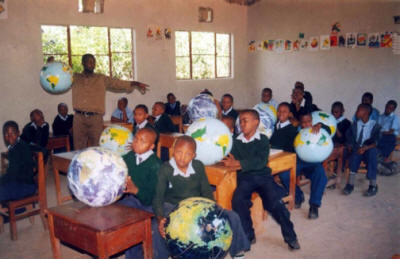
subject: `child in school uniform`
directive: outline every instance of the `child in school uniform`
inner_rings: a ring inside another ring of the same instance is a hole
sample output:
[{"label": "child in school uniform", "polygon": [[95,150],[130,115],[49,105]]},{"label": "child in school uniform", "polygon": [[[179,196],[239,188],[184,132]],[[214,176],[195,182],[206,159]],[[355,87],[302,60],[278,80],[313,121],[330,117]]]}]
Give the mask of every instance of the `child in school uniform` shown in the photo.
[{"label": "child in school uniform", "polygon": [[222,96],[221,101],[222,116],[228,116],[232,117],[236,122],[237,116],[238,118],[238,113],[233,107],[233,102],[234,100],[232,95],[227,93]]},{"label": "child in school uniform", "polygon": [[379,118],[378,122],[381,127],[381,137],[378,142],[378,151],[383,158],[382,165],[386,167],[390,170],[389,174],[393,174],[394,167],[394,163],[390,159],[390,155],[393,151],[396,145],[396,137],[398,136],[400,127],[399,119],[394,113],[397,107],[397,102],[393,100],[389,100],[385,107],[385,111]]},{"label": "child in school uniform", "polygon": [[128,99],[125,97],[123,97],[119,99],[117,103],[117,107],[112,114],[111,118],[111,122],[116,123],[114,122],[121,123],[133,123],[133,112],[129,109],[128,104]]},{"label": "child in school uniform", "polygon": [[271,147],[277,149],[281,149],[285,151],[294,153],[294,149],[293,142],[298,132],[298,129],[292,125],[289,119],[290,115],[290,104],[286,102],[281,102],[278,107],[277,116],[278,120],[275,126],[275,128],[270,140]]},{"label": "child in school uniform", "polygon": [[179,101],[177,101],[175,95],[172,93],[168,93],[167,98],[168,103],[165,103],[165,113],[169,115],[181,115],[181,110],[180,105],[181,105]]},{"label": "child in school uniform", "polygon": [[58,113],[56,117],[55,117],[52,125],[53,133],[54,136],[69,136],[70,146],[72,150],[73,148],[73,134],[72,130],[73,126],[73,116],[72,114],[68,114],[68,106],[64,103],[59,103],[57,109],[58,109]]},{"label": "child in school uniform", "polygon": [[14,121],[7,121],[3,126],[3,136],[8,149],[8,166],[5,174],[0,177],[0,203],[7,202],[7,201],[20,199],[34,194],[36,190],[36,186],[34,183],[34,175],[33,171],[34,163],[29,145],[20,138],[18,124]]},{"label": "child in school uniform", "polygon": [[[169,161],[164,163],[161,167],[158,173],[158,178],[156,190],[156,194],[153,201],[154,212],[159,221],[159,235],[153,234],[153,239],[160,239],[165,238],[165,218],[179,202],[187,198],[194,197],[203,197],[214,201],[213,193],[205,172],[204,165],[199,161],[194,159],[196,155],[196,143],[193,138],[186,136],[181,136],[176,141],[174,145],[173,158]],[[232,244],[229,250],[230,254],[233,258],[244,258],[244,252],[250,249],[250,244],[243,230],[240,219],[236,213],[225,209],[223,212],[229,219],[233,234]],[[168,254],[167,247],[161,242],[157,243],[163,245],[156,250],[160,251],[164,251],[164,255],[159,254],[159,258],[167,258]]]},{"label": "child in school uniform", "polygon": [[233,117],[229,116],[227,116],[223,115],[221,119],[221,120],[228,128],[232,135],[236,134],[235,133],[235,121],[236,121]]},{"label": "child in school uniform", "polygon": [[152,114],[154,121],[154,126],[160,134],[161,133],[169,133],[176,132],[176,128],[168,114],[165,113],[165,104],[161,102],[157,102],[153,105],[152,110]]},{"label": "child in school uniform", "polygon": [[265,104],[272,105],[276,110],[277,108],[277,102],[271,97],[273,97],[272,90],[271,88],[263,88],[262,92],[261,93],[261,104]]},{"label": "child in school uniform", "polygon": [[[126,181],[126,188],[124,197],[117,203],[127,206],[147,211],[152,213],[152,203],[157,182],[157,173],[162,163],[160,159],[153,152],[157,135],[153,129],[149,128],[143,128],[138,130],[134,137],[132,144],[132,151],[131,151],[122,157],[127,165],[129,175]],[[142,245],[136,245],[125,252],[126,259],[142,258],[143,254]],[[157,230],[157,225],[154,221],[155,227]]]},{"label": "child in school uniform", "polygon": [[48,151],[46,148],[48,142],[49,136],[49,127],[48,123],[44,120],[44,116],[41,110],[35,108],[30,114],[31,122],[25,125],[21,137],[26,143],[28,143],[32,151],[36,151],[43,152],[45,163],[47,160],[48,155]]},{"label": "child in school uniform", "polygon": [[[367,104],[371,106],[371,110],[370,119],[375,121],[378,122],[380,114],[379,110],[375,108],[372,106],[373,102],[373,94],[369,92],[365,92],[362,96],[361,103],[363,104]],[[357,121],[357,117],[355,113],[353,117],[353,122],[355,122]]]},{"label": "child in school uniform", "polygon": [[[144,128],[151,128],[155,130],[157,130],[154,127],[148,120],[149,114],[148,115],[148,110],[147,106],[143,104],[140,104],[136,106],[134,110],[134,116],[133,131],[133,135],[135,135],[138,130]],[[158,132],[156,131],[157,135],[158,137]]]},{"label": "child in school uniform", "polygon": [[250,214],[251,200],[251,196],[253,192],[257,192],[261,197],[264,209],[268,211],[281,227],[281,229],[284,240],[288,245],[289,249],[300,249],[297,239],[293,224],[290,220],[290,214],[283,202],[277,186],[271,175],[271,169],[267,166],[270,148],[268,138],[260,133],[258,129],[260,121],[258,112],[255,110],[248,109],[242,111],[239,116],[241,131],[240,135],[234,139],[231,153],[223,160],[224,166],[236,166],[240,168],[237,172],[237,186],[232,199],[232,209],[239,215],[244,230],[248,239],[251,243],[255,243],[256,239]]},{"label": "child in school uniform", "polygon": [[355,177],[360,165],[361,161],[365,162],[367,166],[367,172],[366,176],[369,181],[369,188],[364,194],[364,196],[368,197],[376,195],[378,188],[376,183],[377,165],[377,148],[376,148],[380,133],[381,128],[377,122],[370,118],[372,107],[368,104],[360,104],[357,109],[356,114],[357,121],[352,123],[346,134],[346,139],[350,154],[349,163],[350,174],[349,177],[348,182],[343,190],[343,195],[350,195],[354,189]]}]

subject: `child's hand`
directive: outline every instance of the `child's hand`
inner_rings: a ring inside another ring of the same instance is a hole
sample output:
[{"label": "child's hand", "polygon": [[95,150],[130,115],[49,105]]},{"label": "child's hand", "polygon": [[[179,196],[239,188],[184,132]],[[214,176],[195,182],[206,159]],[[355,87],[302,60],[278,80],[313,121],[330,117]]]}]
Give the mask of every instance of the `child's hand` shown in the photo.
[{"label": "child's hand", "polygon": [[342,137],[342,134],[338,128],[336,130],[336,135],[337,133],[338,137]]},{"label": "child's hand", "polygon": [[126,185],[124,192],[127,193],[131,193],[136,195],[137,194],[139,190],[135,184],[133,182],[130,176],[129,175],[126,179],[125,187]]},{"label": "child's hand", "polygon": [[240,167],[240,162],[237,160],[235,158],[232,154],[227,154],[229,155],[225,157],[222,161],[222,162],[224,165],[225,166],[232,166],[232,167],[236,166]]},{"label": "child's hand", "polygon": [[322,125],[320,124],[322,123],[319,123],[315,124],[313,127],[312,125],[311,132],[314,134],[318,134],[320,130]]},{"label": "child's hand", "polygon": [[365,152],[366,151],[366,147],[360,147],[357,151],[358,154],[363,155]]},{"label": "child's hand", "polygon": [[166,238],[165,229],[166,218],[162,218],[159,220],[159,224],[158,229],[161,235],[164,239]]}]

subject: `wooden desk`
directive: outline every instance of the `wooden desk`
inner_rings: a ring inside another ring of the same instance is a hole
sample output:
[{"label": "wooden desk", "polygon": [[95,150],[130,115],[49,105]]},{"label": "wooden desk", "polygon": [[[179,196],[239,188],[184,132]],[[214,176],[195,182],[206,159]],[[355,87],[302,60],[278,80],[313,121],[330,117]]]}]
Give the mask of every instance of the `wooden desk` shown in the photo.
[{"label": "wooden desk", "polygon": [[[231,209],[231,202],[234,190],[236,189],[236,170],[239,168],[231,167],[227,167],[220,163],[210,166],[206,166],[206,173],[208,177],[210,184],[216,186],[216,200],[219,205],[226,209]],[[294,205],[294,200],[296,177],[296,154],[287,152],[281,152],[279,153],[270,155],[268,165],[272,171],[272,175],[275,175],[285,171],[290,170],[290,178],[289,195],[282,200],[289,203],[289,209],[292,209]]]},{"label": "wooden desk", "polygon": [[132,132],[133,130],[133,124],[131,123],[114,122],[109,121],[104,121],[103,124],[103,129],[104,129],[109,126],[114,125],[119,125],[124,127],[128,129]]},{"label": "wooden desk", "polygon": [[47,210],[50,234],[50,238],[53,254],[53,258],[61,258],[60,245],[60,241],[65,242],[90,253],[101,259],[106,258],[112,255],[125,250],[134,245],[143,242],[144,258],[151,259],[152,255],[151,218],[152,214],[144,211],[115,204],[104,207],[91,207],[78,202],[74,202],[68,204],[51,208]]},{"label": "wooden desk", "polygon": [[159,138],[157,145],[157,155],[161,160],[161,148],[163,147],[168,149],[169,151],[169,156],[171,156],[172,152],[172,148],[174,143],[177,138],[184,135],[185,134],[179,133],[160,133]]}]

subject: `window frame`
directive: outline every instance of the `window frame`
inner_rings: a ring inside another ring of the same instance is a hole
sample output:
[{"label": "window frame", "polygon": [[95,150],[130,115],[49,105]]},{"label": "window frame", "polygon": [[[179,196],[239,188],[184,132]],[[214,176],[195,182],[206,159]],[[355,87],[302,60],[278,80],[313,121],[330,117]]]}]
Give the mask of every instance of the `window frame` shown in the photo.
[{"label": "window frame", "polygon": [[[189,52],[188,56],[176,56],[176,37],[175,40],[175,79],[180,81],[191,80],[205,80],[228,79],[233,79],[233,74],[232,72],[233,68],[233,54],[232,52],[233,48],[232,43],[233,45],[233,39],[232,41],[233,35],[230,33],[224,33],[205,31],[199,31],[181,30],[177,30],[174,32],[183,32],[188,33]],[[193,78],[193,55],[197,56],[206,55],[206,56],[213,55],[214,57],[214,78]],[[195,32],[214,33],[214,50],[213,54],[192,54],[192,33]],[[187,78],[178,78],[176,72],[177,61],[176,63],[177,58],[189,58],[189,68],[190,76]],[[217,34],[225,35],[229,35],[229,44],[228,42],[229,50],[229,56],[218,55],[217,50]],[[218,76],[217,61],[218,57],[222,57],[229,58],[229,76]]]},{"label": "window frame", "polygon": [[[63,24],[41,24],[40,27],[45,26],[51,26],[66,27],[67,39],[67,53],[43,53],[43,41],[41,40],[42,49],[42,53],[43,57],[48,56],[68,56],[68,63],[72,68],[72,58],[80,55],[72,55],[71,36],[71,31],[70,26],[85,27],[98,27],[107,28],[107,38],[108,54],[92,54],[95,56],[99,56],[108,57],[109,65],[109,76],[113,78],[112,59],[112,54],[126,54],[130,53],[132,61],[132,78],[128,80],[135,80],[137,76],[136,73],[136,57],[135,30],[130,27],[120,27],[102,26],[98,25],[94,26],[88,25],[79,25],[71,24],[67,25]],[[129,29],[131,32],[131,51],[124,52],[118,51],[112,51],[111,46],[111,29]]]}]

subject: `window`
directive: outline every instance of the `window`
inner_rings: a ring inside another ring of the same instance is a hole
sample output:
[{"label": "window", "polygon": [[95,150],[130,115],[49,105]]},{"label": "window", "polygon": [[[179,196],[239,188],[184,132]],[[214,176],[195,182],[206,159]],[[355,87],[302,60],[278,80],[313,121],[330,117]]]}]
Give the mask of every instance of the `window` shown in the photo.
[{"label": "window", "polygon": [[42,47],[44,63],[49,56],[54,56],[55,60],[64,62],[70,64],[74,72],[82,72],[81,58],[83,54],[90,53],[96,56],[96,72],[126,80],[133,80],[134,76],[133,63],[134,54],[132,44],[132,39],[133,33],[131,28],[90,27],[86,26],[53,26],[41,25],[42,35]]},{"label": "window", "polygon": [[231,77],[231,35],[211,32],[199,32],[175,31],[175,38],[176,60],[176,79],[203,79],[224,78]]}]

